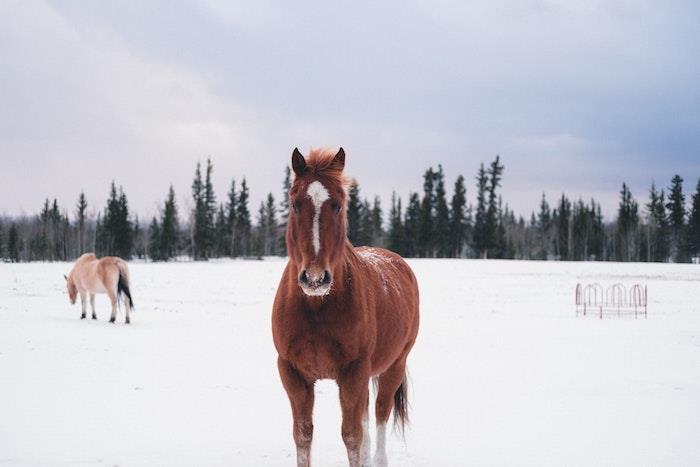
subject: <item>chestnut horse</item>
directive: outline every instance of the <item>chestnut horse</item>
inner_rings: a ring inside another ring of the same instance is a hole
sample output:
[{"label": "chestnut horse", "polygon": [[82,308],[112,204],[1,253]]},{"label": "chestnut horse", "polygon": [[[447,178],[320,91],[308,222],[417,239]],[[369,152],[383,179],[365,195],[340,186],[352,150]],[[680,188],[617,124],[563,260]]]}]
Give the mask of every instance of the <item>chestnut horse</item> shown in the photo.
[{"label": "chestnut horse", "polygon": [[419,298],[416,278],[407,263],[397,254],[378,248],[354,248],[347,238],[346,181],[343,176],[345,155],[342,148],[335,154],[322,150],[312,150],[306,161],[296,148],[291,159],[295,177],[289,193],[290,209],[286,237],[289,260],[280,282],[273,306],[272,325],[274,343],[278,353],[278,370],[291,404],[293,419],[293,436],[297,450],[297,467],[309,467],[313,428],[314,381],[333,378],[338,384],[342,416],[342,434],[351,467],[371,466],[368,424],[369,380],[376,377],[377,386],[376,411],[377,440],[374,462],[377,466],[386,466],[386,425],[393,407],[395,425],[402,430],[407,420],[407,396],[406,359],[416,339],[419,323]]},{"label": "chestnut horse", "polygon": [[110,322],[115,323],[119,296],[124,293],[129,301],[125,303],[126,316],[125,322],[130,324],[130,312],[133,307],[133,302],[129,288],[130,284],[128,266],[123,259],[116,257],[105,257],[98,259],[94,253],[87,253],[80,256],[68,276],[65,276],[69,297],[71,304],[75,304],[78,294],[80,294],[82,310],[81,319],[86,318],[86,302],[89,294],[92,312],[92,319],[97,319],[95,308],[95,293],[106,293],[111,301],[112,309]]}]

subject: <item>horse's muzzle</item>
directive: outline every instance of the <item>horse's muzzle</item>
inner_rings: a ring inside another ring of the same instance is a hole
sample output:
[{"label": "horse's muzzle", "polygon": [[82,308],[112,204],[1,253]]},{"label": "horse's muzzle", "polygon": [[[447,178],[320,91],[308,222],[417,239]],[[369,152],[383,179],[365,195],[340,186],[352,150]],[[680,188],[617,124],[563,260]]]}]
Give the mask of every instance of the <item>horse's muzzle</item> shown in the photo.
[{"label": "horse's muzzle", "polygon": [[329,270],[322,270],[318,272],[313,272],[304,268],[301,272],[298,279],[299,284],[305,294],[311,296],[321,296],[329,294],[332,283],[332,276]]}]

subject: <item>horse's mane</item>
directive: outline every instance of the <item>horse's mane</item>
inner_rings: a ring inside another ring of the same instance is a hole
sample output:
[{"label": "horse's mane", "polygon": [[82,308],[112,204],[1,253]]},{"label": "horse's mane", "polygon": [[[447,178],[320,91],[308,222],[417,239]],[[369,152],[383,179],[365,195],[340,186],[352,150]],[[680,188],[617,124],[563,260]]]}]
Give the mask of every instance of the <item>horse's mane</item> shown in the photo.
[{"label": "horse's mane", "polygon": [[323,148],[313,149],[312,147],[306,159],[307,172],[341,185],[345,190],[352,184],[353,180],[343,175],[343,167],[335,163],[335,159],[336,151],[328,148]]}]

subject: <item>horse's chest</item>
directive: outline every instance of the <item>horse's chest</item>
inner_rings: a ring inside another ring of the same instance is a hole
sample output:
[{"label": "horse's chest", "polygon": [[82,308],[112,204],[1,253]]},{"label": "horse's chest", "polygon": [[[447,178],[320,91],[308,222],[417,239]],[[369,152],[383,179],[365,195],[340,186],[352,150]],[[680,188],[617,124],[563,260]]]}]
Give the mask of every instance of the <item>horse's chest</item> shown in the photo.
[{"label": "horse's chest", "polygon": [[350,342],[333,336],[316,333],[301,333],[290,340],[288,348],[287,358],[295,367],[315,379],[335,379],[341,369],[356,359],[359,355],[357,347]]}]

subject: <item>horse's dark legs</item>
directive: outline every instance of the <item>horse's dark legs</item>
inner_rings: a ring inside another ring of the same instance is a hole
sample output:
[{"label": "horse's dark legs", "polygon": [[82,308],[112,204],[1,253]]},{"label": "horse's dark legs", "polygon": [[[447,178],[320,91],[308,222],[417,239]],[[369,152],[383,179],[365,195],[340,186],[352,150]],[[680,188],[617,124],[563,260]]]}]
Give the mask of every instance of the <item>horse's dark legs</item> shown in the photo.
[{"label": "horse's dark legs", "polygon": [[112,310],[110,318],[110,323],[114,323],[116,319],[117,309],[117,304],[118,304],[116,292],[114,291],[108,291],[108,295],[111,302],[112,308]]},{"label": "horse's dark legs", "polygon": [[81,315],[81,319],[85,319],[86,317],[87,299],[87,295],[84,293],[80,292],[81,308],[82,312]]},{"label": "horse's dark legs", "polygon": [[96,321],[97,317],[95,309],[95,295],[94,293],[90,293],[90,301],[92,313],[92,319]]},{"label": "horse's dark legs", "polygon": [[376,450],[375,449],[374,463],[375,467],[386,467],[388,463],[386,451],[386,426],[394,404],[394,396],[405,378],[406,355],[403,355],[386,371],[378,377],[377,397],[375,407],[377,429]]},{"label": "horse's dark legs", "polygon": [[340,374],[337,380],[339,388],[340,401],[342,412],[342,437],[347,449],[350,467],[362,467],[362,461],[369,461],[369,459],[363,459],[362,452],[364,438],[369,442],[367,430],[363,430],[363,420],[367,416],[369,375],[368,364],[354,365]]},{"label": "horse's dark legs", "polygon": [[290,401],[293,415],[293,435],[297,451],[297,467],[310,467],[310,452],[313,433],[313,423],[312,416],[314,401],[314,383],[306,379],[293,367],[285,360],[278,358],[278,367],[281,379]]}]

